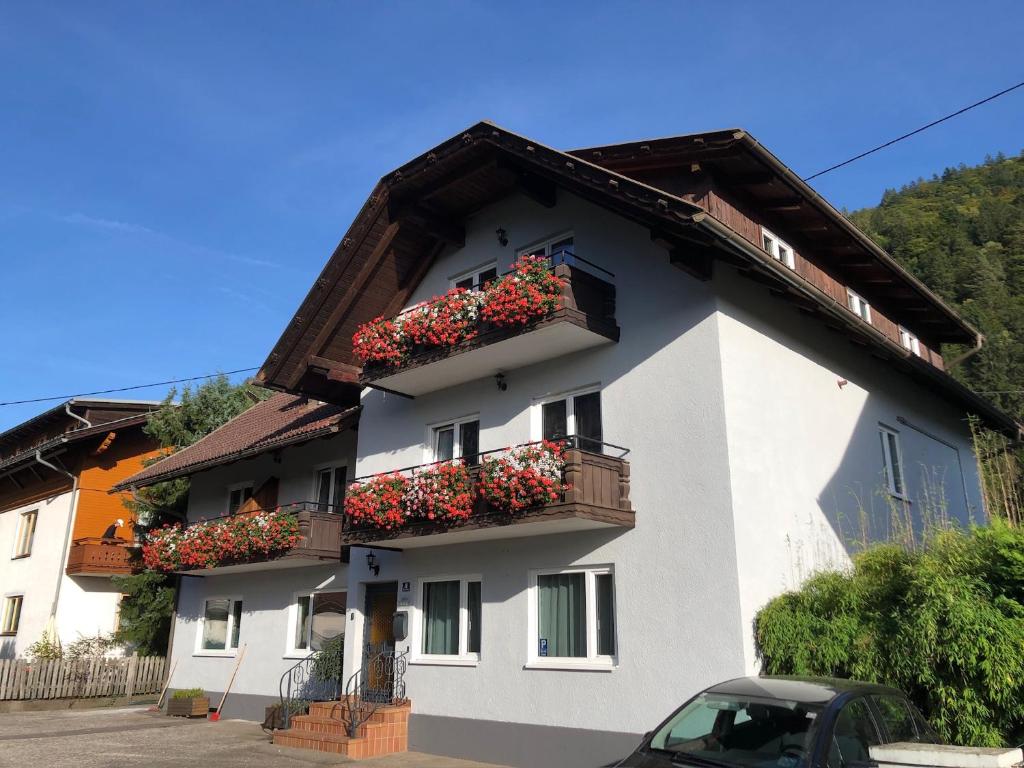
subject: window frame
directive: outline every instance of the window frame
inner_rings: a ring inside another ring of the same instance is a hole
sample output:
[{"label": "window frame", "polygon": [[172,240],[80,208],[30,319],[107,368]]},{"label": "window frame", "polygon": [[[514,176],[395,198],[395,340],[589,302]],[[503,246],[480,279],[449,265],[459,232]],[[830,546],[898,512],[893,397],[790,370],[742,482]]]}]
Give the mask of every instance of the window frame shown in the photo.
[{"label": "window frame", "polygon": [[[761,229],[762,239],[761,244],[763,249],[776,260],[795,271],[796,267],[795,258],[795,251],[793,247],[762,225]],[[772,248],[765,248],[765,239],[771,240]],[[780,253],[780,249],[785,249],[788,255],[784,259]]]},{"label": "window frame", "polygon": [[911,352],[918,357],[922,357],[919,338],[909,330],[903,326],[898,326],[898,330],[901,346],[905,349]]},{"label": "window frame", "polygon": [[453,427],[453,455],[451,460],[454,461],[462,458],[461,425],[468,423],[477,422],[478,426],[478,457],[483,455],[479,443],[480,425],[480,416],[478,412],[470,415],[435,422],[426,425],[426,435],[425,448],[423,454],[425,464],[441,462],[437,457],[436,444],[436,434],[438,430],[451,426]]},{"label": "window frame", "polygon": [[604,433],[605,419],[603,389],[601,383],[596,383],[558,393],[537,397],[532,400],[530,408],[531,426],[531,441],[537,442],[543,439],[543,409],[544,405],[562,401],[566,401],[566,431],[568,437],[579,437],[576,427],[575,414],[575,398],[584,395],[597,393],[599,397],[602,433]]},{"label": "window frame", "polygon": [[478,290],[481,286],[481,275],[491,269],[495,269],[495,280],[499,277],[497,260],[491,260],[473,268],[468,269],[449,278],[449,289],[455,289],[458,283],[472,278],[472,290]]},{"label": "window frame", "polygon": [[[230,646],[232,636],[234,632],[235,603],[241,604],[244,611],[244,602],[241,595],[217,594],[202,597],[202,611],[197,626],[193,656],[232,657],[237,656],[238,646]],[[207,603],[218,600],[230,600],[230,605],[226,632],[225,649],[206,649],[202,647],[206,620]],[[239,630],[239,643],[241,643],[241,634]]]},{"label": "window frame", "polygon": [[[319,511],[319,483],[321,473],[327,470],[331,471],[330,489],[328,507],[327,512],[339,511],[344,501],[344,493],[350,481],[348,470],[348,462],[340,461],[332,461],[313,466],[312,487],[310,499]],[[345,481],[342,487],[343,497],[340,504],[335,497],[337,488],[337,472],[340,468],[345,470]]]},{"label": "window frame", "polygon": [[515,252],[517,260],[525,255],[540,256],[550,259],[551,255],[550,247],[559,242],[571,238],[573,241],[573,257],[575,254],[575,234],[573,230],[568,230],[554,236],[543,238],[523,247],[517,247]]},{"label": "window frame", "polygon": [[[326,593],[344,593],[346,597],[346,617],[348,610],[348,588],[332,589],[326,587],[322,589],[315,589],[301,590],[293,592],[291,602],[288,609],[288,616],[284,658],[304,659],[316,652],[312,649],[311,642],[313,609],[316,595]],[[298,606],[299,600],[304,597],[310,598],[310,619],[306,637],[307,649],[296,648],[294,642],[296,634],[298,615]]]},{"label": "window frame", "polygon": [[847,291],[848,299],[847,308],[861,319],[869,324],[873,324],[872,319],[871,307],[870,303],[865,300],[863,296],[858,293],[851,288],[847,287]]},{"label": "window frame", "polygon": [[4,595],[2,612],[0,612],[0,636],[7,637],[13,637],[17,635],[20,627],[20,619],[23,611],[24,599],[24,593],[16,593],[12,594]]},{"label": "window frame", "polygon": [[[878,426],[878,430],[882,445],[883,461],[883,470],[886,481],[886,490],[892,496],[903,501],[908,501],[906,481],[899,430],[880,423]],[[894,464],[889,441],[886,436],[891,435],[895,438],[896,455]],[[902,488],[897,490],[895,483],[895,479],[892,469],[895,465],[898,470]]]},{"label": "window frame", "polygon": [[231,496],[236,491],[243,491],[247,488],[250,489],[250,499],[255,493],[255,482],[251,480],[237,482],[227,486],[227,496],[225,504],[226,508],[226,514],[230,515],[234,514],[245,504],[248,499],[243,499],[236,509],[232,509],[231,504]]},{"label": "window frame", "polygon": [[[613,564],[585,566],[572,566],[544,569],[531,569],[528,574],[527,662],[525,669],[551,669],[589,671],[613,671],[619,667],[620,651],[618,636],[617,583]],[[538,576],[558,575],[583,573],[585,577],[587,657],[543,657],[539,655],[539,610]],[[612,579],[612,612],[614,623],[613,639],[615,652],[611,655],[601,655],[597,653],[598,636],[596,579],[597,575],[610,575]]]},{"label": "window frame", "polygon": [[[37,531],[38,525],[38,518],[39,508],[27,510],[20,513],[19,520],[14,545],[14,549],[11,559],[23,559],[31,556],[34,543],[34,537]],[[27,529],[27,520],[31,518],[31,528]]]},{"label": "window frame", "polygon": [[[411,653],[410,664],[477,667],[482,657],[483,636],[481,632],[481,650],[476,652],[468,652],[469,626],[468,584],[472,582],[480,582],[481,604],[481,627],[483,623],[483,580],[481,574],[446,574],[419,578],[417,582],[415,601],[413,609],[410,649]],[[428,654],[423,651],[423,624],[425,620],[424,603],[424,588],[427,583],[459,581],[459,654]]]}]

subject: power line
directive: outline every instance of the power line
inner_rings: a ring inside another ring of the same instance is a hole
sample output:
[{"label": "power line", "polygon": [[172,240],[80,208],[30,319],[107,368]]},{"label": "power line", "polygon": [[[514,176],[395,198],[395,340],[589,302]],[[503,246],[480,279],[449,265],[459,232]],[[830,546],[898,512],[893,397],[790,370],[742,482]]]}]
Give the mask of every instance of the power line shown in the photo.
[{"label": "power line", "polygon": [[7,406],[61,400],[67,400],[75,398],[123,392],[195,381],[223,376],[229,376],[235,374],[252,372],[258,370],[257,366],[224,372],[144,384],[66,395],[46,397],[0,402],[0,406]]},{"label": "power line", "polygon": [[802,179],[806,182],[847,165],[944,122],[1024,86],[1024,81],[1012,86],[918,128],[912,131],[825,169]]}]

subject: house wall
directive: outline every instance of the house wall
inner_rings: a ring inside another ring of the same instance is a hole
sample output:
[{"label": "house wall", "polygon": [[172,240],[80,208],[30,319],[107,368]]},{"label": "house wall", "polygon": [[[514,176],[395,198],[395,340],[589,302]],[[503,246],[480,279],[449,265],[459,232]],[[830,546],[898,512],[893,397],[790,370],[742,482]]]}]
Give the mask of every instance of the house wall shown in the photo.
[{"label": "house wall", "polygon": [[[751,626],[757,610],[778,593],[795,588],[814,571],[848,566],[848,555],[860,542],[912,535],[919,540],[927,521],[951,520],[963,526],[984,520],[976,463],[964,413],[883,362],[769,294],[766,289],[723,268],[714,279],[720,296],[718,321],[721,346],[731,484],[745,633],[747,671],[756,672]],[[909,505],[891,496],[886,489],[879,424],[898,430]]]},{"label": "house wall", "polygon": [[[641,735],[689,696],[716,680],[741,674],[744,670],[732,514],[714,298],[709,288],[669,265],[666,253],[651,243],[648,231],[565,193],[551,210],[516,196],[488,208],[466,222],[466,248],[440,257],[414,295],[414,302],[444,292],[451,276],[498,257],[500,270],[509,268],[516,249],[572,229],[577,254],[614,273],[621,340],[546,363],[506,372],[507,391],[499,391],[490,377],[409,400],[375,391],[364,391],[359,432],[359,476],[425,462],[427,425],[478,412],[483,451],[531,440],[531,399],[588,385],[601,384],[605,441],[628,447],[636,527],[383,553],[379,580],[400,582],[438,574],[480,574],[483,582],[483,645],[478,667],[448,667],[413,664],[405,675],[413,709],[412,747],[518,765],[541,766],[558,754],[558,765],[593,765],[629,751]],[[615,669],[603,672],[523,668],[532,639],[527,636],[527,579],[530,568],[611,564],[615,568],[619,657]],[[357,619],[349,628],[346,664],[350,672],[358,663],[362,622],[361,599],[350,601]],[[367,573],[353,550],[349,595],[361,595]],[[509,233],[509,247],[500,248],[493,233],[499,225]]]}]

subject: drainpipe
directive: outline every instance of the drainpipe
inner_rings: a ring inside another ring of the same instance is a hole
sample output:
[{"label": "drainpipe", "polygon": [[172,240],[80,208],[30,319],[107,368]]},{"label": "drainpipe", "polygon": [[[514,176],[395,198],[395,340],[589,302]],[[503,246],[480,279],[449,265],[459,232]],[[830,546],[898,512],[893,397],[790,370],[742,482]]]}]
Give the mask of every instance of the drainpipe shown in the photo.
[{"label": "drainpipe", "polygon": [[83,428],[88,428],[93,426],[90,421],[74,413],[70,408],[72,401],[69,400],[65,405],[65,411],[67,415],[83,423],[86,426]]},{"label": "drainpipe", "polygon": [[983,334],[978,333],[975,339],[975,343],[974,347],[968,350],[949,363],[946,367],[947,371],[961,364],[979,352],[982,348],[986,339]]},{"label": "drainpipe", "polygon": [[69,477],[72,481],[71,509],[66,527],[55,591],[51,607],[49,623],[53,628],[54,635],[56,636],[56,616],[58,604],[64,573],[77,505],[77,500],[79,488],[79,477],[43,459],[40,449],[35,451],[35,458],[38,463],[58,473]]}]

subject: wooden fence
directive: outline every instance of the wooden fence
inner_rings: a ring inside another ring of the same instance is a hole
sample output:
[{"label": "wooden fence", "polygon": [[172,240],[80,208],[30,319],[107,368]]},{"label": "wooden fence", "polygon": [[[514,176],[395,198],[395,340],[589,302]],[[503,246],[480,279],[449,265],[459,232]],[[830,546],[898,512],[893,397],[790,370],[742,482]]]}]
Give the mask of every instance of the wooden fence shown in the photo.
[{"label": "wooden fence", "polygon": [[103,697],[130,697],[134,695],[158,693],[163,685],[166,663],[165,657],[133,657],[116,659],[98,658],[75,660],[43,660],[30,662],[22,659],[0,660],[0,701]]}]

